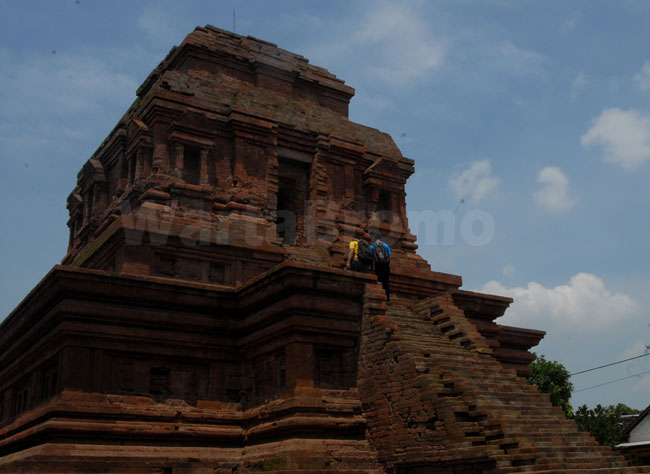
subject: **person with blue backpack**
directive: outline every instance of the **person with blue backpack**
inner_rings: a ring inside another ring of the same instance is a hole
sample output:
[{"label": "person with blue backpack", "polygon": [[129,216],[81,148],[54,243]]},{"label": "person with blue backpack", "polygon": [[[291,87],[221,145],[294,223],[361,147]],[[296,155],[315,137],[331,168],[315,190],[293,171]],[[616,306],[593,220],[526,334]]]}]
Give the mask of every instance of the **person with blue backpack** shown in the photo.
[{"label": "person with blue backpack", "polygon": [[377,237],[374,244],[370,246],[370,248],[373,258],[373,265],[375,273],[386,294],[387,302],[390,303],[390,263],[391,251],[389,246]]}]

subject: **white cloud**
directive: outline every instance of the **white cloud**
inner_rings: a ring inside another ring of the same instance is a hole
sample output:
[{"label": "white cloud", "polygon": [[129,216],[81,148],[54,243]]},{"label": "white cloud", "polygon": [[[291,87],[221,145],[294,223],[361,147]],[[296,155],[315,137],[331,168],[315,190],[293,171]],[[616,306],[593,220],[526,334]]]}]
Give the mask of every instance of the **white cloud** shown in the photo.
[{"label": "white cloud", "polygon": [[548,61],[545,56],[535,51],[523,48],[506,39],[496,38],[492,31],[471,31],[461,33],[453,38],[454,49],[452,67],[460,65],[461,69],[456,72],[464,76],[468,74],[475,75],[483,81],[494,76],[512,78],[529,78],[533,76],[544,76]]},{"label": "white cloud", "polygon": [[650,159],[650,119],[634,110],[622,110],[618,108],[610,108],[603,111],[600,116],[593,120],[591,128],[581,137],[581,142],[584,147],[599,145],[603,147],[605,152],[604,161],[617,164],[629,171],[637,169]]},{"label": "white cloud", "polygon": [[622,325],[627,320],[636,318],[640,305],[629,296],[609,290],[602,279],[590,273],[578,273],[570,279],[568,284],[547,288],[536,282],[531,282],[525,287],[507,288],[497,281],[491,281],[485,284],[481,290],[483,292],[512,297],[514,301],[499,323],[548,330],[554,326],[568,333],[596,332]]},{"label": "white cloud", "polygon": [[591,80],[585,73],[581,71],[574,79],[571,86],[570,101],[575,102],[578,98],[578,97],[582,92]]},{"label": "white cloud", "polygon": [[470,168],[458,175],[453,176],[449,181],[448,186],[458,199],[468,199],[473,203],[477,203],[483,199],[496,193],[500,180],[496,177],[492,175],[492,168],[489,160],[482,160],[473,163]]},{"label": "white cloud", "polygon": [[383,2],[378,4],[363,17],[357,26],[358,30],[352,38],[345,38],[345,50],[349,52],[359,48],[365,51],[364,62],[371,64],[366,71],[371,76],[392,84],[402,85],[427,76],[443,64],[445,48],[441,41],[433,37],[429,26],[411,5],[395,5]]},{"label": "white cloud", "polygon": [[560,31],[564,34],[572,32],[576,27],[581,20],[583,15],[582,11],[575,11],[569,16],[564,19],[560,26]]},{"label": "white cloud", "polygon": [[350,85],[363,84],[365,88],[386,84],[394,87],[410,85],[439,74],[457,82],[478,81],[481,87],[489,87],[490,83],[501,84],[512,78],[527,78],[545,75],[548,58],[536,51],[520,46],[515,39],[498,34],[491,27],[458,25],[450,18],[445,22],[444,8],[434,2],[389,2],[385,0],[379,0],[372,3],[373,9],[365,8],[361,14],[343,19],[333,25],[337,30],[318,28],[324,36],[321,41],[306,48],[306,54],[314,63],[327,66],[330,71],[347,71],[344,76]]},{"label": "white cloud", "polygon": [[514,275],[516,271],[516,267],[515,266],[510,264],[507,264],[503,266],[502,270],[502,274],[507,277],[510,278]]},{"label": "white cloud", "polygon": [[634,342],[627,350],[620,355],[619,360],[623,360],[635,357],[650,352],[650,341],[641,340],[639,339]]},{"label": "white cloud", "polygon": [[543,71],[543,66],[546,60],[544,56],[534,51],[521,48],[508,41],[505,41],[500,43],[495,52],[501,59],[505,68],[520,75],[539,74]]},{"label": "white cloud", "polygon": [[562,213],[567,211],[575,205],[576,200],[569,196],[569,180],[559,167],[545,167],[538,173],[537,182],[542,184],[542,187],[535,192],[533,196],[536,204],[546,211],[552,213]]},{"label": "white cloud", "polygon": [[642,90],[650,90],[650,60],[645,62],[640,72],[635,75],[634,78],[638,82],[639,86]]}]

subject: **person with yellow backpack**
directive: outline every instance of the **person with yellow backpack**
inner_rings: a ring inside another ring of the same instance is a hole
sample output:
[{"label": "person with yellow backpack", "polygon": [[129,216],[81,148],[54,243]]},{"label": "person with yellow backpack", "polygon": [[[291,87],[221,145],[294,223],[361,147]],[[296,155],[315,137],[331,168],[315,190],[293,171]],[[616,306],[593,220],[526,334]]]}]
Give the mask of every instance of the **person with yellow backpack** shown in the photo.
[{"label": "person with yellow backpack", "polygon": [[373,259],[372,252],[369,245],[364,240],[352,240],[349,245],[349,250],[345,269],[350,269],[357,272],[369,272],[370,269],[373,263]]}]

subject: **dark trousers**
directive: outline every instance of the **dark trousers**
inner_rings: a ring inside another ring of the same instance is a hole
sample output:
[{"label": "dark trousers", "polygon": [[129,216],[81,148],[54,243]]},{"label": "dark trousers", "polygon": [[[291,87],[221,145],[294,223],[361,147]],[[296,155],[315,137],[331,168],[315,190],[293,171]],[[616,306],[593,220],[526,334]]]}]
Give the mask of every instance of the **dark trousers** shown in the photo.
[{"label": "dark trousers", "polygon": [[368,263],[363,262],[357,258],[353,258],[350,263],[350,267],[352,271],[358,272],[362,272],[366,273],[369,272],[370,268],[370,264]]},{"label": "dark trousers", "polygon": [[390,301],[390,265],[381,265],[375,264],[375,273],[385,292],[387,297],[387,301]]}]

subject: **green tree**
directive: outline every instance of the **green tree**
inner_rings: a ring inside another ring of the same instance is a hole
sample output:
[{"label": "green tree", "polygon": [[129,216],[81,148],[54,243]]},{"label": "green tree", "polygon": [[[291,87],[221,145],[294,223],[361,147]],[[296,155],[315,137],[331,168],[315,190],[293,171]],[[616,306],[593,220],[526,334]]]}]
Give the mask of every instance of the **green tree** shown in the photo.
[{"label": "green tree", "polygon": [[573,409],[569,401],[571,397],[573,389],[573,384],[569,381],[570,375],[564,366],[556,361],[549,361],[545,359],[544,355],[540,355],[530,364],[531,372],[527,379],[529,383],[537,385],[541,392],[549,394],[553,405],[562,408],[567,417],[571,417],[573,413]]},{"label": "green tree", "polygon": [[602,445],[614,446],[620,442],[621,430],[620,419],[622,415],[638,414],[639,410],[631,408],[621,403],[617,405],[611,405],[604,407],[599,404],[593,409],[590,409],[585,405],[580,406],[576,412],[574,418],[580,430],[587,431]]}]

